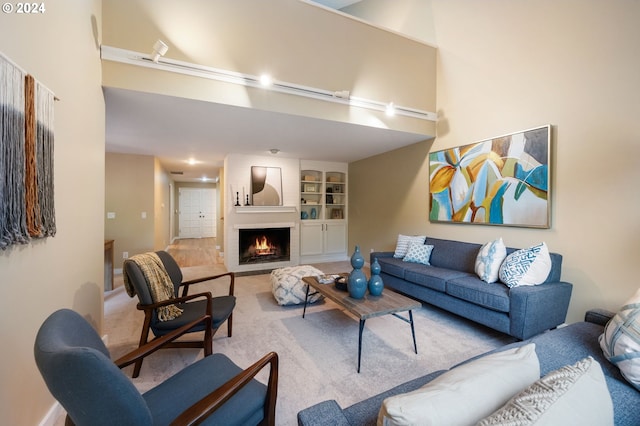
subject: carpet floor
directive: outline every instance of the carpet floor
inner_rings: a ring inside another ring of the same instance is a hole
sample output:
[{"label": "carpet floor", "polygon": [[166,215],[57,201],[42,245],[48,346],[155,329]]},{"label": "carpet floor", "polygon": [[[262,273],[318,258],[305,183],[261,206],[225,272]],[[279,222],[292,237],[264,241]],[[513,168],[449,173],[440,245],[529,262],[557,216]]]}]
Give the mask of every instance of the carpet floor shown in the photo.
[{"label": "carpet floor", "polygon": [[[391,316],[367,319],[363,340],[361,373],[357,373],[358,320],[330,301],[324,300],[308,307],[306,318],[302,319],[302,306],[280,307],[273,298],[268,274],[237,277],[235,287],[237,302],[233,319],[233,337],[227,338],[225,323],[214,337],[213,350],[227,355],[242,368],[247,367],[267,352],[274,351],[279,354],[280,368],[277,408],[277,425],[297,425],[296,412],[324,400],[335,399],[343,408],[409,380],[436,370],[448,368],[470,357],[514,341],[510,337],[428,305],[414,311],[418,355],[414,353],[409,325]],[[128,297],[117,276],[116,289],[105,294],[105,331],[113,360],[137,347],[144,314],[135,308],[138,299]],[[139,377],[132,381],[141,392],[146,391],[204,355],[201,349],[166,349],[158,352],[145,360]],[[223,272],[221,265],[183,268],[185,278]],[[327,273],[335,273],[351,269],[346,261],[328,264],[313,265]],[[192,286],[191,292],[209,291],[222,294],[213,282]],[[261,381],[266,381],[266,372],[258,376]],[[130,376],[132,367],[123,370]]]}]

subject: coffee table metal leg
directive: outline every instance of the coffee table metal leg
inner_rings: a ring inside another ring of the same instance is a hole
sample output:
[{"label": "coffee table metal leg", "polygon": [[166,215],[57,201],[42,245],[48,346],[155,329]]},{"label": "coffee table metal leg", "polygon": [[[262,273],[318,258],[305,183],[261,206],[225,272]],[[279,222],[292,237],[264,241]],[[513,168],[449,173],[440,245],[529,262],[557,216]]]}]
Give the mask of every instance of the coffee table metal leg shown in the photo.
[{"label": "coffee table metal leg", "polygon": [[408,310],[409,315],[409,319],[406,318],[402,316],[397,313],[392,313],[393,316],[401,320],[410,324],[412,335],[414,346],[414,351],[417,355],[417,347],[415,334],[414,323],[413,319],[412,310]]},{"label": "coffee table metal leg", "polygon": [[358,360],[357,373],[360,373],[361,359],[362,341],[362,337],[363,331],[365,324],[366,319],[361,319],[359,325],[359,333],[358,354]]},{"label": "coffee table metal leg", "polygon": [[302,317],[305,318],[306,309],[308,300],[310,286],[307,283],[306,288],[305,301],[303,310],[303,314]]},{"label": "coffee table metal leg", "polygon": [[409,310],[409,318],[411,329],[414,346],[414,350],[417,355],[417,349],[416,338],[415,334],[413,318],[412,314],[412,310]]}]

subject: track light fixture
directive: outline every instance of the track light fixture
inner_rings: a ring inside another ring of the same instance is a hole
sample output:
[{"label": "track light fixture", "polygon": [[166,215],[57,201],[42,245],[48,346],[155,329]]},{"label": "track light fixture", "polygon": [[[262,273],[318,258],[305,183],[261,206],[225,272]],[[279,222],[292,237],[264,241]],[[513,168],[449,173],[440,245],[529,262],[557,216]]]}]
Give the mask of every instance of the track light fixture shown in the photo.
[{"label": "track light fixture", "polygon": [[165,55],[168,50],[168,45],[163,42],[164,41],[158,40],[157,40],[153,47],[152,58],[153,63],[157,63],[160,57]]},{"label": "track light fixture", "polygon": [[385,110],[387,116],[394,116],[396,112],[396,110],[395,106],[393,102],[388,103]]},{"label": "track light fixture", "polygon": [[384,112],[390,115],[401,115],[429,121],[437,121],[437,113],[426,111],[404,106],[398,106],[368,99],[352,96],[349,90],[342,90],[336,91],[300,85],[283,81],[277,81],[266,75],[260,76],[209,67],[203,65],[168,59],[158,62],[159,58],[167,52],[168,46],[159,39],[154,46],[154,50],[151,57],[142,53],[101,45],[101,59],[158,69],[171,72],[253,87],[258,87],[283,93],[349,105],[351,107],[362,108]]}]

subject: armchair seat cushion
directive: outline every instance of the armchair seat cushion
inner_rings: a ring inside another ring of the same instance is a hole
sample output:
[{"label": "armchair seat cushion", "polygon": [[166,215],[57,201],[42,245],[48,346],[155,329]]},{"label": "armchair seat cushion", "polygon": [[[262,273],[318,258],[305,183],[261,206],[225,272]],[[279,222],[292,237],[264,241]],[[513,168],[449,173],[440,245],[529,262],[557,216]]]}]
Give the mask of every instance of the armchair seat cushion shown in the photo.
[{"label": "armchair seat cushion", "polygon": [[[161,336],[174,330],[179,327],[197,319],[205,313],[206,309],[206,299],[203,299],[175,305],[184,310],[182,315],[171,321],[160,321],[151,327],[153,332],[156,336]],[[220,296],[212,298],[211,306],[212,326],[216,330],[231,314],[235,306],[236,302],[235,296]],[[204,330],[204,323],[201,323],[192,329],[194,331],[200,331]]]},{"label": "armchair seat cushion", "polygon": [[[142,395],[150,409],[153,416],[154,425],[163,425],[168,424],[185,410],[200,399],[218,388],[243,370],[222,354],[212,354],[182,370],[156,387]],[[263,407],[265,402],[267,387],[258,381],[253,380],[216,411],[202,425],[234,425],[257,424],[263,419],[264,415]],[[181,392],[182,389],[189,389],[189,392]]]}]

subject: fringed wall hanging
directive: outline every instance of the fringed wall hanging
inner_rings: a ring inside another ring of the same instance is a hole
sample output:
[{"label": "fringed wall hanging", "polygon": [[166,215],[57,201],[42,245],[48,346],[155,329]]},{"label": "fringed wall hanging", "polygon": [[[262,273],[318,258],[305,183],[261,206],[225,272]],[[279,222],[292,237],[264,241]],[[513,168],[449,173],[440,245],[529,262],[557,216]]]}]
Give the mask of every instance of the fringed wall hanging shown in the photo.
[{"label": "fringed wall hanging", "polygon": [[41,238],[54,236],[56,232],[54,203],[53,160],[54,135],[53,128],[53,105],[55,98],[52,92],[0,53],[0,135],[1,139],[0,156],[0,249],[5,249],[14,244],[27,243],[33,238]]}]

